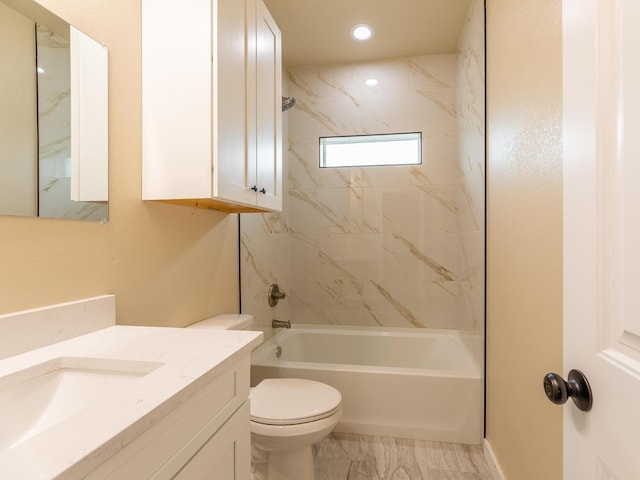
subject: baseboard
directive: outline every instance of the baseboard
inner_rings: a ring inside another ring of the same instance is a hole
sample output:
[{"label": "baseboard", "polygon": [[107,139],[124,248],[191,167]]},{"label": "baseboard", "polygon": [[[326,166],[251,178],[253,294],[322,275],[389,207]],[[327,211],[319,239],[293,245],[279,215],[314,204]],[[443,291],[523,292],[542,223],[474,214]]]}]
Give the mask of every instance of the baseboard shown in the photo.
[{"label": "baseboard", "polygon": [[484,455],[490,471],[493,480],[506,480],[506,478],[502,471],[491,446],[487,439],[485,437],[484,442]]}]

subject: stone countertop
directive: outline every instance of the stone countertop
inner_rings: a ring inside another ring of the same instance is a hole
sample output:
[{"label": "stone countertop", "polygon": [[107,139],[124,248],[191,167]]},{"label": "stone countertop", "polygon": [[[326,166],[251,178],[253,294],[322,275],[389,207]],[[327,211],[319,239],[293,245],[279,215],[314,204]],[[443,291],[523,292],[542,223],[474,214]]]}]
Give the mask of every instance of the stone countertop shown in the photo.
[{"label": "stone countertop", "polygon": [[[0,391],[24,370],[55,360],[73,368],[96,368],[101,365],[126,365],[131,362],[149,372],[123,387],[106,393],[96,402],[12,447],[7,446],[0,451],[0,478],[25,480],[34,479],[81,479],[123,449],[162,418],[189,399],[202,388],[262,341],[262,332],[123,326],[113,326],[101,330],[5,359],[0,361]],[[14,415],[21,403],[0,409],[0,426]]]}]

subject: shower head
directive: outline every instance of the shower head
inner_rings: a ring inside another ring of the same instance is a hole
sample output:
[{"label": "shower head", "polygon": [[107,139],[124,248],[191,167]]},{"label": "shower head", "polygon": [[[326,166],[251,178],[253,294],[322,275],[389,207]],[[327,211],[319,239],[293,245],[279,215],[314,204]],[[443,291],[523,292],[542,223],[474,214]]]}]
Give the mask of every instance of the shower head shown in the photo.
[{"label": "shower head", "polygon": [[283,112],[288,110],[293,107],[296,101],[294,97],[290,96],[288,97],[282,97],[282,110]]}]

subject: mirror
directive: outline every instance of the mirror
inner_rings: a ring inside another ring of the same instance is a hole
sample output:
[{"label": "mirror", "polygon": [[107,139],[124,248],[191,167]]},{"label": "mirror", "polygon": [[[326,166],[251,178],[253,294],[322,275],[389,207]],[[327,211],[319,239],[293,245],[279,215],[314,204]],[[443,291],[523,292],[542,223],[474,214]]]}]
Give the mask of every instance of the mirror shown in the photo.
[{"label": "mirror", "polygon": [[0,163],[3,173],[0,177],[0,215],[29,216],[107,222],[108,216],[108,49],[34,2],[22,0],[0,0],[0,62],[3,66],[0,78]]}]

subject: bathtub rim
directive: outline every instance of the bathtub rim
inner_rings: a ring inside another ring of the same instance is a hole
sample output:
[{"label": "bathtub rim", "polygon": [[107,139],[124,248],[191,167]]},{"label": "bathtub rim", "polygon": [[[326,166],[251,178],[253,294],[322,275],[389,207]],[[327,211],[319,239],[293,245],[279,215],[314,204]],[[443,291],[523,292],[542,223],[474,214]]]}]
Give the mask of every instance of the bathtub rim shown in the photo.
[{"label": "bathtub rim", "polygon": [[[254,349],[251,356],[251,365],[294,369],[298,368],[314,370],[328,370],[344,372],[378,373],[413,376],[431,376],[445,378],[479,380],[483,378],[482,368],[464,340],[464,335],[459,330],[449,329],[393,327],[357,326],[302,324],[292,324],[291,329],[283,329]],[[385,337],[405,337],[409,334],[413,337],[440,337],[445,336],[452,337],[464,355],[466,368],[462,370],[448,369],[434,369],[350,364],[270,360],[265,357],[269,354],[264,352],[278,346],[278,342],[288,337],[303,332],[316,332],[329,333],[334,332],[344,335],[363,335]]]}]

